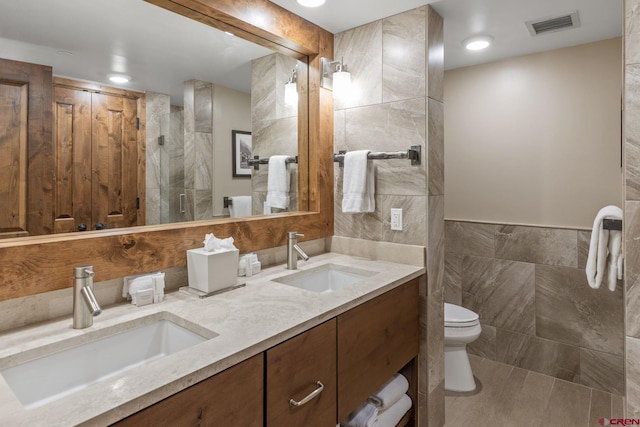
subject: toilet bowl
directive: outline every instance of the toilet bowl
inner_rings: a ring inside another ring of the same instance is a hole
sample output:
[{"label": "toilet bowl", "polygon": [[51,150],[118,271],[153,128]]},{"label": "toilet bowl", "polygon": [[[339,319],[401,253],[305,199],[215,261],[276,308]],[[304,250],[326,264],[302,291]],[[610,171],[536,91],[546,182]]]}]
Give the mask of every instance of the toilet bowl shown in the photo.
[{"label": "toilet bowl", "polygon": [[461,306],[445,303],[444,306],[444,325],[445,379],[445,390],[461,392],[466,392],[475,390],[476,386],[469,360],[466,348],[467,344],[473,342],[480,336],[481,328],[478,314]]}]

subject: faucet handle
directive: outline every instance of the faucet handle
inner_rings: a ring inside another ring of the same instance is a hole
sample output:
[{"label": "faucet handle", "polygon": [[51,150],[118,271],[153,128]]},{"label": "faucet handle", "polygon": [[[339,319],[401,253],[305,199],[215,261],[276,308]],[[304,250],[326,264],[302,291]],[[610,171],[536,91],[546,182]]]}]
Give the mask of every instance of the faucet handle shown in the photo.
[{"label": "faucet handle", "polygon": [[288,232],[288,235],[289,239],[294,239],[298,237],[304,237],[304,234],[301,234],[294,231],[290,231],[292,232]]},{"label": "faucet handle", "polygon": [[74,267],[74,276],[79,279],[90,278],[92,277],[96,274],[93,270],[93,266],[91,265],[84,265],[82,266],[78,266]]}]

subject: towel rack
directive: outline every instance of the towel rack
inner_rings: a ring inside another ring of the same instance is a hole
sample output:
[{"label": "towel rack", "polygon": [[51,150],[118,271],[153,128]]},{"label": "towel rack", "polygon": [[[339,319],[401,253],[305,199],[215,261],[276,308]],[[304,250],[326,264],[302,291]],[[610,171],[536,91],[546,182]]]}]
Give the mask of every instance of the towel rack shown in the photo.
[{"label": "towel rack", "polygon": [[[259,170],[259,165],[262,164],[268,164],[270,158],[266,158],[260,159],[260,157],[255,155],[253,159],[249,159],[247,160],[247,164],[254,167],[254,170]],[[290,163],[298,163],[298,156],[289,156],[285,161],[285,163],[289,164]]]},{"label": "towel rack", "polygon": [[233,203],[233,202],[232,198],[228,197],[229,196],[224,196],[223,199],[223,207],[225,208],[229,208]]},{"label": "towel rack", "polygon": [[613,219],[605,218],[603,220],[602,228],[606,230],[622,230],[622,220],[617,219]]},{"label": "towel rack", "polygon": [[[368,155],[368,159],[376,160],[381,159],[411,159],[411,165],[421,165],[421,145],[412,145],[411,148],[405,151],[391,152],[370,152]],[[347,151],[339,151],[339,154],[333,154],[333,161],[339,163],[342,167],[344,164],[344,158]]]}]

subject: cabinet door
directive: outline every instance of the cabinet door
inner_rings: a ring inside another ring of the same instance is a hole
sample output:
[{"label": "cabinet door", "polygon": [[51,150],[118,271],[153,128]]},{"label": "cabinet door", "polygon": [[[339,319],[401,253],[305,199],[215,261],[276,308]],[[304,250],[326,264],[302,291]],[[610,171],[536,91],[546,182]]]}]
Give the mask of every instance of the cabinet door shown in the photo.
[{"label": "cabinet door", "polygon": [[135,226],[137,222],[137,130],[136,126],[137,110],[137,100],[122,96],[94,93],[92,97],[92,157],[93,179],[92,210],[93,216],[92,227],[101,222],[106,228]]},{"label": "cabinet door", "polygon": [[[323,427],[336,426],[336,321],[333,319],[266,351],[266,375],[266,423],[267,427]],[[324,387],[320,393],[301,406],[292,406],[290,402],[292,399],[299,402],[319,389],[318,381]]]},{"label": "cabinet door", "polygon": [[418,279],[414,279],[406,284],[388,292],[337,317],[338,335],[337,339],[338,345],[338,420],[342,420],[417,355],[419,350],[419,304]]},{"label": "cabinet door", "polygon": [[83,90],[55,86],[54,95],[55,186],[54,191],[54,233],[63,233],[77,231],[80,224],[84,224],[91,230],[92,213],[91,130],[91,93]]},{"label": "cabinet door", "polygon": [[119,427],[161,426],[176,427],[210,426],[215,427],[229,426],[258,427],[263,425],[263,386],[264,378],[263,355],[259,354],[214,376],[180,392],[115,424]]}]

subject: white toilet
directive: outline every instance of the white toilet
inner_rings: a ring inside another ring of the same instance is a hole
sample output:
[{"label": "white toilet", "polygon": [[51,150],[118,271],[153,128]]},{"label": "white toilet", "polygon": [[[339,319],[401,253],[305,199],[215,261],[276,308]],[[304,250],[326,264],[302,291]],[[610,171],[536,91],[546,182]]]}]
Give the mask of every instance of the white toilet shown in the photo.
[{"label": "white toilet", "polygon": [[466,392],[475,390],[476,386],[473,376],[466,349],[466,345],[476,340],[481,335],[481,328],[478,314],[466,308],[454,304],[444,303],[444,320],[445,384],[445,389],[458,392]]}]

